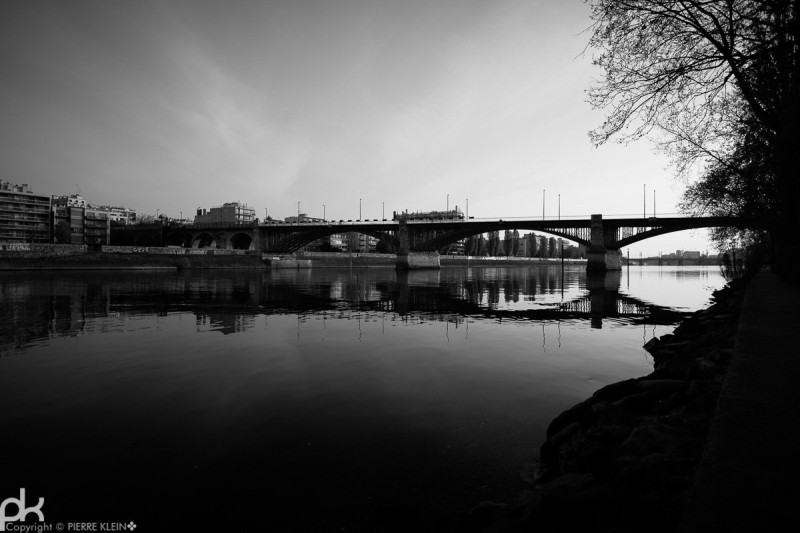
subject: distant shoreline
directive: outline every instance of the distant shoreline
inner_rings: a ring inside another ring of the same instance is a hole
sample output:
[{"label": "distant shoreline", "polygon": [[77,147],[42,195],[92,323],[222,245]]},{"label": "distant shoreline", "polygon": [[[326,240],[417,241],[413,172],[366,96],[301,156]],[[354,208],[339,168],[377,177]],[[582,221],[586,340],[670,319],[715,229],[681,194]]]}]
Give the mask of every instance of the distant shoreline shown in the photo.
[{"label": "distant shoreline", "polygon": [[[113,269],[139,270],[148,269],[275,269],[345,267],[395,267],[397,259],[396,254],[323,252],[305,252],[289,255],[273,255],[244,250],[193,249],[160,247],[103,246],[100,250],[91,250],[84,245],[26,244],[24,245],[0,245],[0,270],[80,270]],[[561,258],[489,257],[440,255],[440,266],[506,266],[561,265]],[[585,265],[586,259],[564,259],[564,264]]]},{"label": "distant shoreline", "polygon": [[[100,250],[90,250],[83,245],[32,244],[28,245],[0,245],[0,270],[70,270],[121,269],[135,270],[152,269],[277,269],[363,267],[395,267],[398,257],[394,254],[326,252],[302,252],[295,254],[275,255],[247,250],[194,249],[162,247],[103,246]],[[560,258],[529,258],[525,257],[441,255],[439,259],[441,267],[459,266],[468,267],[489,267],[545,265],[558,266],[563,262]],[[586,259],[565,259],[563,265],[586,265]]]}]

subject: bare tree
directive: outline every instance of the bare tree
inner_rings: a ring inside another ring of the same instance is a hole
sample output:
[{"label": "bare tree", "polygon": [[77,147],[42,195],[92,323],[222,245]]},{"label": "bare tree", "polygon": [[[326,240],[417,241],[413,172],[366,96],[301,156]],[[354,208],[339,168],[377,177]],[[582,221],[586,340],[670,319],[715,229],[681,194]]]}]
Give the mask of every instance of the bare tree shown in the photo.
[{"label": "bare tree", "polygon": [[[800,124],[800,0],[587,0],[592,7],[589,46],[595,49],[594,63],[602,69],[603,76],[589,92],[589,101],[594,107],[608,110],[607,120],[589,135],[596,145],[614,138],[624,142],[657,132],[656,143],[671,156],[679,175],[686,176],[689,169],[699,169],[701,181],[712,177],[716,184],[739,185],[719,203],[705,190],[689,190],[683,206],[695,212],[716,211],[741,212],[740,205],[754,193],[768,198],[758,209],[768,208],[776,217],[770,228],[776,234],[800,212],[800,193],[796,169],[800,167],[798,132]],[[769,182],[769,186],[759,189],[751,184],[755,181]],[[797,237],[785,231],[782,236],[797,244]]]},{"label": "bare tree", "polygon": [[150,224],[154,224],[158,222],[158,219],[154,215],[146,214],[139,214],[136,220],[136,224],[143,225]]},{"label": "bare tree", "polygon": [[[786,125],[787,111],[797,112],[797,81],[790,76],[797,62],[796,36],[797,0],[592,0],[591,5],[593,24],[589,45],[600,51],[593,62],[604,70],[604,78],[588,92],[592,106],[611,110],[605,123],[590,134],[596,143],[601,143],[618,134],[625,140],[637,138],[655,128],[661,129],[690,156],[712,155],[732,142],[743,112],[751,114],[761,123],[776,132]],[[775,95],[773,83],[766,83],[761,74],[766,62],[784,79],[774,81],[793,86],[789,94]]]}]

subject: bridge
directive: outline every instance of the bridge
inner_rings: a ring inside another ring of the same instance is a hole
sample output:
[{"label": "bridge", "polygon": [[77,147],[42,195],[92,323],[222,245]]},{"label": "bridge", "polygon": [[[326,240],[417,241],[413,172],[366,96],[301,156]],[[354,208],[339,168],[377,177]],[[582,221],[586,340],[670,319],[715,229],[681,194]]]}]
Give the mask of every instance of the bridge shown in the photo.
[{"label": "bridge", "polygon": [[[758,227],[758,222],[734,217],[603,218],[599,213],[587,219],[544,220],[540,219],[479,220],[469,219],[426,219],[287,222],[270,221],[263,223],[244,224],[224,223],[173,226],[156,224],[150,229],[144,226],[117,229],[117,241],[111,244],[156,245],[173,245],[196,248],[248,249],[268,254],[290,254],[315,241],[330,235],[354,232],[368,235],[387,241],[397,252],[397,265],[398,269],[439,268],[439,251],[451,244],[468,237],[495,231],[514,230],[527,230],[544,232],[585,246],[587,250],[587,270],[619,270],[621,266],[621,248],[652,237],[682,230],[715,227]],[[137,230],[140,235],[139,240],[133,235]]]}]

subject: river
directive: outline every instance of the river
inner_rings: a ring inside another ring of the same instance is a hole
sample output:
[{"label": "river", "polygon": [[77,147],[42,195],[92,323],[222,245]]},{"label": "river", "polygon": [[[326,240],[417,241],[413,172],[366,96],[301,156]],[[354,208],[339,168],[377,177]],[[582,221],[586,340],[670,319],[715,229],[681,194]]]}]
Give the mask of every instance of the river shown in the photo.
[{"label": "river", "polygon": [[592,278],[581,267],[459,267],[405,273],[386,268],[249,271],[152,271],[0,272],[0,424],[2,431],[0,500],[26,490],[29,507],[42,496],[46,523],[136,523],[138,532],[187,530],[200,524],[230,530],[289,531],[433,531],[446,529],[469,507],[483,500],[508,500],[521,489],[520,470],[535,458],[551,419],[606,384],[652,372],[652,360],[641,347],[649,338],[667,333],[687,314],[706,305],[711,291],[725,284],[716,267],[641,267]]}]

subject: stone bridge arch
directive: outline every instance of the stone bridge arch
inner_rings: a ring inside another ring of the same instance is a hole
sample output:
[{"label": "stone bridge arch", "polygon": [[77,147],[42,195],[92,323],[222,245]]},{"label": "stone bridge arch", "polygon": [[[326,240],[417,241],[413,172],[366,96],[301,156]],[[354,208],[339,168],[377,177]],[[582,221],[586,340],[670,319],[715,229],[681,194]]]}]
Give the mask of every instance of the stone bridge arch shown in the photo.
[{"label": "stone bridge arch", "polygon": [[194,235],[191,242],[191,248],[217,248],[217,243],[214,235],[210,232],[201,232]]},{"label": "stone bridge arch", "polygon": [[253,248],[254,240],[252,235],[246,232],[239,232],[232,235],[227,241],[229,244],[231,249],[238,250],[252,250]]},{"label": "stone bridge arch", "polygon": [[388,231],[382,228],[374,228],[367,225],[329,225],[303,228],[301,232],[290,226],[279,232],[274,231],[264,239],[266,244],[266,251],[273,253],[292,253],[320,239],[336,234],[358,233],[370,236],[391,243],[392,247],[396,249],[398,244],[396,235],[392,231]]}]

